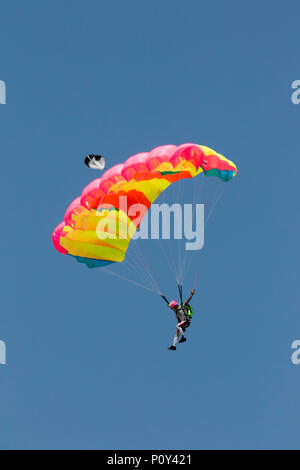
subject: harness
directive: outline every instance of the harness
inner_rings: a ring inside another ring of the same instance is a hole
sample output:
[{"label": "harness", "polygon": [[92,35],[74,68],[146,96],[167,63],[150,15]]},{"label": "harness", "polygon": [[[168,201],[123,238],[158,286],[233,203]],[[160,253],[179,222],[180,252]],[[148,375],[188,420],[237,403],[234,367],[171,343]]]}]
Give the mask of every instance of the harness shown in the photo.
[{"label": "harness", "polygon": [[194,313],[192,308],[189,304],[185,304],[181,303],[180,306],[183,312],[184,312],[185,324],[183,330],[184,330],[190,326],[193,313]]}]

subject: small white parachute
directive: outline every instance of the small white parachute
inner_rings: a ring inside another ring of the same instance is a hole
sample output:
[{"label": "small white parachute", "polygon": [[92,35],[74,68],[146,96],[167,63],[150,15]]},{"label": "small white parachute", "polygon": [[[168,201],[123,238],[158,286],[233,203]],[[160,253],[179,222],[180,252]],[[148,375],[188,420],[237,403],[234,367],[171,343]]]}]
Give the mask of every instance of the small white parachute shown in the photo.
[{"label": "small white parachute", "polygon": [[102,156],[100,155],[90,154],[86,156],[84,161],[87,166],[91,169],[102,170],[105,168],[105,158]]}]

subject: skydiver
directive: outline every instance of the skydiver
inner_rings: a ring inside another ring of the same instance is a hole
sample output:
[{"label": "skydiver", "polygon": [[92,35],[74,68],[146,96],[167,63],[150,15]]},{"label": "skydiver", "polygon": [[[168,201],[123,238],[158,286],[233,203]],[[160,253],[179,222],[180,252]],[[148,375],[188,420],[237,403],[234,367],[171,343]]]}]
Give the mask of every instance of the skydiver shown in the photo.
[{"label": "skydiver", "polygon": [[176,316],[178,323],[176,328],[176,332],[173,340],[173,344],[167,349],[172,350],[176,350],[176,345],[180,336],[181,336],[179,343],[185,342],[186,338],[184,335],[186,328],[190,326],[191,320],[185,311],[185,307],[189,304],[196,290],[192,289],[190,295],[184,303],[179,304],[174,300],[169,303],[169,307],[173,310]]}]

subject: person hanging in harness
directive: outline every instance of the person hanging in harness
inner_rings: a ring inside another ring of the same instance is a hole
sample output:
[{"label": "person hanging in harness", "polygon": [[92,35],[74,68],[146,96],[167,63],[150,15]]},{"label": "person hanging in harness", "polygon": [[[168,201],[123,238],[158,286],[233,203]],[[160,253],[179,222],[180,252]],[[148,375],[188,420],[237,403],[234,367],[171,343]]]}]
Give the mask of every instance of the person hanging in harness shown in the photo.
[{"label": "person hanging in harness", "polygon": [[186,338],[184,334],[186,329],[190,326],[191,321],[191,317],[193,313],[193,311],[189,304],[196,290],[192,289],[190,295],[186,301],[180,304],[179,304],[174,300],[169,303],[169,307],[173,310],[176,316],[178,323],[176,328],[176,332],[173,340],[173,344],[167,349],[172,350],[176,350],[176,346],[179,338],[181,336],[179,343],[185,342]]}]

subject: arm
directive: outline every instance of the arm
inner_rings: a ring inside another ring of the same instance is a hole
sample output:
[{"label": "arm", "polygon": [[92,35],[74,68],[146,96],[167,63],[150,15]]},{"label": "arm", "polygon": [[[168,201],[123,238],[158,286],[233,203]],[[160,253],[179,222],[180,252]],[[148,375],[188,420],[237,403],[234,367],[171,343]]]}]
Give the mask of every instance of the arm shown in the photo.
[{"label": "arm", "polygon": [[192,290],[189,297],[187,299],[184,303],[184,304],[188,304],[191,300],[195,292],[195,291],[193,288]]}]

